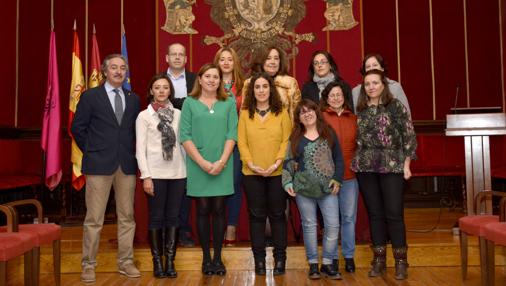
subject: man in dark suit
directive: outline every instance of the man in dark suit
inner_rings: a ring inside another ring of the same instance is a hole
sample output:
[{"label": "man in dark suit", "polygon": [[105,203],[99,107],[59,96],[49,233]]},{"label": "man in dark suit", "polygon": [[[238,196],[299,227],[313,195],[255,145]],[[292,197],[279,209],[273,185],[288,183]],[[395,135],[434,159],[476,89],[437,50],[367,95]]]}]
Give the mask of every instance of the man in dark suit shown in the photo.
[{"label": "man in dark suit", "polygon": [[[175,90],[175,94],[172,102],[175,108],[182,109],[183,102],[192,89],[197,75],[184,69],[187,61],[186,49],[181,43],[174,43],[169,45],[167,49],[166,61],[169,66],[167,70],[167,73],[173,84]],[[182,246],[191,247],[195,245],[194,241],[191,234],[192,231],[189,222],[189,216],[191,209],[191,201],[185,194],[182,201],[180,210],[179,219],[180,223],[179,230],[179,242]]]},{"label": "man in dark suit", "polygon": [[105,212],[110,191],[112,185],[115,191],[116,209],[118,220],[118,267],[120,273],[129,277],[139,277],[140,273],[133,263],[133,242],[135,230],[134,209],[134,194],[136,183],[137,165],[135,155],[135,121],[140,110],[140,104],[139,97],[131,91],[121,88],[128,68],[126,59],[121,54],[111,54],[104,59],[102,70],[106,80],[104,84],[83,93],[78,104],[72,126],[72,133],[77,144],[83,153],[82,168],[82,173],[86,175],[86,192],[85,196],[87,211],[83,227],[83,248],[81,281],[86,282],[95,282],[95,273],[96,259]]}]

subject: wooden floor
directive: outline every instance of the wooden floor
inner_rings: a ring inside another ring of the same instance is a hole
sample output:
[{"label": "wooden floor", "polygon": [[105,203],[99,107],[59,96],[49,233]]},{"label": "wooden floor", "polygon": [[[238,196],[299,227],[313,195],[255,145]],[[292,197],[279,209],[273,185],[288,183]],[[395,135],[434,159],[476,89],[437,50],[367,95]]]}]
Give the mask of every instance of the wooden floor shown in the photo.
[{"label": "wooden floor", "polygon": [[[474,286],[481,285],[480,278],[480,269],[476,265],[468,268],[468,278],[463,282],[460,273],[460,267],[409,267],[409,279],[402,281],[394,280],[394,268],[388,268],[388,274],[382,277],[371,278],[367,277],[367,269],[359,269],[355,274],[343,273],[343,280],[330,280],[323,278],[319,280],[308,280],[306,270],[287,270],[286,274],[281,276],[272,276],[272,271],[267,271],[267,275],[262,277],[256,277],[253,271],[229,271],[226,276],[202,276],[199,271],[179,271],[176,279],[155,279],[150,272],[143,272],[140,279],[127,278],[117,273],[97,273],[97,282],[84,284],[80,280],[80,274],[62,274],[61,281],[63,286],[84,285],[110,286],[117,285],[172,285],[183,286],[201,285],[216,286],[279,285],[284,285],[288,286],[297,285],[368,285],[372,286],[389,285],[443,285],[454,286],[459,285]],[[496,267],[496,274],[495,285],[506,285],[506,267]],[[40,286],[54,285],[52,274],[40,274]],[[23,285],[22,275],[9,279],[8,285]]]},{"label": "wooden floor", "polygon": [[[393,260],[388,249],[388,274],[381,278],[371,278],[367,277],[371,253],[367,245],[357,245],[356,256],[357,272],[353,274],[343,273],[344,281],[333,281],[325,279],[314,281],[307,280],[307,266],[303,245],[290,245],[288,250],[287,273],[282,276],[274,277],[269,269],[266,277],[254,277],[253,262],[248,242],[236,247],[224,248],[223,258],[229,272],[223,277],[203,277],[200,272],[201,254],[200,248],[179,248],[176,263],[179,275],[177,279],[155,279],[150,271],[152,267],[148,245],[135,245],[135,261],[143,275],[138,279],[129,279],[116,273],[116,225],[106,225],[102,232],[97,271],[97,283],[91,285],[480,285],[480,276],[477,239],[470,239],[468,280],[462,281],[461,277],[458,236],[453,235],[452,229],[462,212],[445,209],[406,209],[405,214],[409,252],[408,260],[410,264],[408,280],[400,282],[393,278]],[[62,285],[85,285],[80,282],[80,262],[82,242],[82,227],[63,228],[62,237]],[[41,250],[41,268],[40,285],[54,285],[52,270],[51,248],[44,246]],[[23,285],[23,274],[22,259],[16,259],[8,263],[8,285]],[[506,261],[503,249],[498,248],[496,254],[496,285],[506,285]],[[267,257],[268,270],[272,265],[272,257]]]}]

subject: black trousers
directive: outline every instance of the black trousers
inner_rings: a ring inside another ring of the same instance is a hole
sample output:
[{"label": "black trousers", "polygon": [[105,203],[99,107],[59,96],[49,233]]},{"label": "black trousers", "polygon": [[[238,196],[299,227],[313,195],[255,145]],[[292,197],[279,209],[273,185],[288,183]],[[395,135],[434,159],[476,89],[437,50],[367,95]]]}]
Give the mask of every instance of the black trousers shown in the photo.
[{"label": "black trousers", "polygon": [[404,211],[403,188],[404,181],[403,174],[395,173],[388,173],[384,174],[378,173],[362,173],[360,172],[356,174],[368,213],[369,219],[372,242],[374,246],[385,245],[389,237],[393,247],[396,248],[406,246],[406,233],[404,219]]},{"label": "black trousers", "polygon": [[251,175],[243,176],[243,184],[247,199],[250,227],[250,235],[254,259],[260,261],[265,260],[266,253],[265,246],[265,234],[266,220],[268,216],[271,226],[272,237],[274,248],[273,255],[275,260],[283,261],[286,260],[287,234],[287,229],[285,212],[287,196],[286,192],[282,189],[281,176],[266,177]]},{"label": "black trousers", "polygon": [[186,179],[153,179],[154,196],[148,196],[149,222],[148,229],[160,229],[168,227],[179,227],[179,221],[178,216],[185,189],[186,183]]}]

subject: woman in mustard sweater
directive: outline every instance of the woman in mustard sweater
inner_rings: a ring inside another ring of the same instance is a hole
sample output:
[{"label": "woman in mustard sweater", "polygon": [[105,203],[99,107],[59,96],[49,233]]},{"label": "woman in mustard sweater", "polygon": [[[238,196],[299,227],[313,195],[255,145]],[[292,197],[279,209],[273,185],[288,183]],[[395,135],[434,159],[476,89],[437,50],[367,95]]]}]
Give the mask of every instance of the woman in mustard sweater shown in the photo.
[{"label": "woman in mustard sweater", "polygon": [[279,275],[285,272],[287,237],[285,212],[286,204],[286,194],[283,190],[281,182],[282,164],[291,130],[291,120],[277,92],[272,78],[266,72],[253,75],[245,97],[238,125],[238,144],[243,164],[242,171],[244,175],[243,182],[248,204],[251,242],[255,263],[255,274],[260,275],[266,275],[265,259],[266,253],[265,246],[265,230],[267,217],[270,219],[274,249],[273,254],[275,262],[273,275]]}]

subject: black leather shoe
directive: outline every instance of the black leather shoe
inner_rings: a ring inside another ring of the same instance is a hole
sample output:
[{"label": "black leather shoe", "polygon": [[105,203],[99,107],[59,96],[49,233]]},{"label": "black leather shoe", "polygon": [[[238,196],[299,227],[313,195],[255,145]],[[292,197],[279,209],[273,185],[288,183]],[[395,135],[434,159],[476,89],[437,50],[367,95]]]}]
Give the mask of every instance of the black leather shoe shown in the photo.
[{"label": "black leather shoe", "polygon": [[320,279],[321,277],[320,272],[318,270],[318,263],[311,263],[313,264],[309,264],[309,275],[308,273],[309,279]]},{"label": "black leather shoe", "polygon": [[274,276],[278,275],[282,275],[285,274],[286,262],[285,260],[278,260],[280,261],[275,261],[274,269],[273,270],[273,274]]},{"label": "black leather shoe", "polygon": [[355,263],[353,258],[345,258],[345,271],[350,273],[354,273],[355,271]]},{"label": "black leather shoe", "polygon": [[202,265],[202,273],[205,275],[209,276],[214,274],[213,264],[212,263],[208,261],[209,262],[203,262]]},{"label": "black leather shoe", "polygon": [[214,274],[221,276],[224,276],[226,273],[226,269],[222,261],[220,260],[218,261],[214,261],[213,264],[214,270]]},{"label": "black leather shoe", "polygon": [[333,268],[335,267],[331,264],[324,264],[326,265],[322,265],[320,270],[323,275],[325,276],[329,279],[336,280],[341,280],[342,278],[340,273]]},{"label": "black leather shoe", "polygon": [[261,276],[267,275],[266,274],[266,266],[265,261],[257,261],[259,262],[255,262],[255,274]]}]

